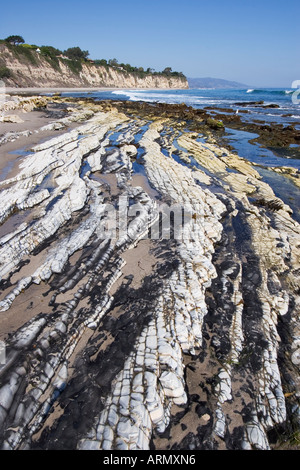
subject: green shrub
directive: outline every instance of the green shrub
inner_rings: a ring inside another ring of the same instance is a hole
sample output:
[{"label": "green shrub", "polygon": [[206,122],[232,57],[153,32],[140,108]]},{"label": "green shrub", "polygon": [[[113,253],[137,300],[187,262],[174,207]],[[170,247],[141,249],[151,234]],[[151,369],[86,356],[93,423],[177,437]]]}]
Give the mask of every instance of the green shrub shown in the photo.
[{"label": "green shrub", "polygon": [[40,48],[41,54],[47,61],[52,67],[58,71],[60,71],[60,64],[59,60],[57,56],[62,52],[57,49],[50,46],[41,46]]},{"label": "green shrub", "polygon": [[7,44],[12,53],[20,60],[22,61],[23,60],[19,57],[21,56],[26,59],[34,65],[38,65],[38,63],[36,59],[36,52],[30,48],[24,47],[21,45],[14,46],[9,44]]},{"label": "green shrub", "polygon": [[82,69],[82,65],[81,61],[66,59],[62,59],[65,65],[67,65],[73,73],[78,75]]},{"label": "green shrub", "polygon": [[94,59],[94,64],[96,65],[107,66],[108,64],[106,59],[96,59],[95,61]]},{"label": "green shrub", "polygon": [[64,51],[64,55],[71,59],[72,60],[76,60],[87,59],[89,53],[90,52],[81,50],[81,48],[77,46],[78,47],[71,47]]},{"label": "green shrub", "polygon": [[53,57],[51,58],[56,57],[62,54],[62,51],[58,49],[53,47],[54,46],[46,46],[44,45],[40,47],[41,53],[46,56]]},{"label": "green shrub", "polygon": [[45,56],[44,57],[44,58],[55,70],[60,71],[61,71],[60,67],[60,63],[58,58],[57,57]]},{"label": "green shrub", "polygon": [[6,66],[1,66],[0,69],[0,79],[5,78],[9,78],[13,75],[12,74],[9,68],[5,67]]},{"label": "green shrub", "polygon": [[22,44],[21,46],[26,48],[29,49],[35,50],[39,47],[38,46],[29,44]]}]

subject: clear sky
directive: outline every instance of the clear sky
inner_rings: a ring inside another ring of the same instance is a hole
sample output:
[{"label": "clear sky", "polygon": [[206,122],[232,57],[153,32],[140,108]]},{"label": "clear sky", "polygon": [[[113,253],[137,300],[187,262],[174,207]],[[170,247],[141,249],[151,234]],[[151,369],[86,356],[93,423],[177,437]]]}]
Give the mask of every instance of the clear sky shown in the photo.
[{"label": "clear sky", "polygon": [[300,80],[300,64],[299,55],[300,33],[299,21],[300,13],[300,2],[295,0],[148,0],[143,2],[139,0],[55,0],[49,1],[15,0],[11,2],[2,2],[0,10],[0,39],[12,34],[22,35],[27,43],[41,45],[51,45],[63,50],[75,46],[88,50],[92,59],[105,59],[116,58],[120,62],[129,63],[135,66],[150,67],[160,71],[169,66],[175,71],[183,72],[187,77],[214,77],[237,81],[252,86],[290,87],[293,80]]}]

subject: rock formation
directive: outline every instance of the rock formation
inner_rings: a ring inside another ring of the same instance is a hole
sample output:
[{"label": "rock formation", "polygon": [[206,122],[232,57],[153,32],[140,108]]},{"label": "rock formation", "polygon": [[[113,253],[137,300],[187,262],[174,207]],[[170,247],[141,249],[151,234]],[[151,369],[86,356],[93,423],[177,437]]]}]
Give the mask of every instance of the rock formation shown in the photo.
[{"label": "rock formation", "polygon": [[279,445],[281,436],[286,435],[291,440],[299,431],[299,244],[300,226],[293,218],[292,210],[278,198],[251,164],[205,136],[190,130],[188,121],[179,119],[171,105],[167,117],[153,117],[153,104],[121,111],[108,103],[75,103],[68,116],[38,130],[42,141],[43,131],[76,124],[72,129],[37,144],[23,157],[15,174],[1,181],[0,274],[0,327],[7,357],[0,370],[0,431],[2,449],[95,449],[100,450],[179,449],[272,449]]},{"label": "rock formation", "polygon": [[16,87],[40,87],[44,88],[53,87],[68,87],[66,88],[84,87],[88,88],[93,87],[132,88],[148,88],[152,89],[159,88],[188,88],[188,83],[186,77],[149,74],[145,76],[140,76],[136,73],[130,73],[117,67],[110,67],[102,65],[97,66],[93,63],[87,62],[81,64],[81,70],[75,70],[67,59],[63,60],[58,58],[56,62],[51,61],[35,52],[31,52],[33,60],[29,60],[26,55],[20,55],[13,54],[12,50],[8,48],[3,44],[0,44],[0,64],[8,68],[11,74],[10,78],[5,78],[5,82],[7,86]]}]

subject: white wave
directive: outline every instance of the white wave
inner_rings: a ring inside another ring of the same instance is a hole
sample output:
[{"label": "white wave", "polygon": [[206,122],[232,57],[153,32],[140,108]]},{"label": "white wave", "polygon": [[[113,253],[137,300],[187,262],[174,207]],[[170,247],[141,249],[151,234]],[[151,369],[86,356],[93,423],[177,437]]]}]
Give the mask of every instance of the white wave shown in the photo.
[{"label": "white wave", "polygon": [[249,89],[248,88],[247,93],[251,93],[254,92],[254,89]]},{"label": "white wave", "polygon": [[114,94],[123,95],[134,96],[138,96],[142,98],[162,98],[169,99],[167,98],[174,99],[172,98],[178,99],[182,99],[188,97],[188,95],[184,94],[180,94],[176,93],[176,94],[160,92],[152,92],[144,89],[138,90],[129,90],[123,89],[125,90],[118,90],[111,92]]},{"label": "white wave", "polygon": [[293,93],[293,90],[285,90],[285,94],[289,94]]},{"label": "white wave", "polygon": [[298,119],[300,119],[300,116],[298,115],[292,115],[291,118]]},{"label": "white wave", "polygon": [[149,91],[144,89],[142,90],[117,90],[112,92],[113,94],[120,95],[125,95],[132,101],[141,101],[163,103],[171,103],[178,104],[183,102],[187,105],[195,106],[200,105],[216,105],[228,103],[228,101],[220,99],[213,99],[203,96],[195,96],[184,93],[172,93]]},{"label": "white wave", "polygon": [[123,90],[117,90],[112,92],[112,94],[119,95],[124,95],[128,97],[130,99],[128,100],[137,101],[145,101],[142,91],[134,91],[136,90],[131,91],[125,89]]},{"label": "white wave", "polygon": [[125,90],[116,90],[111,92],[113,93],[111,94],[124,95],[122,94],[127,94],[127,91]]}]

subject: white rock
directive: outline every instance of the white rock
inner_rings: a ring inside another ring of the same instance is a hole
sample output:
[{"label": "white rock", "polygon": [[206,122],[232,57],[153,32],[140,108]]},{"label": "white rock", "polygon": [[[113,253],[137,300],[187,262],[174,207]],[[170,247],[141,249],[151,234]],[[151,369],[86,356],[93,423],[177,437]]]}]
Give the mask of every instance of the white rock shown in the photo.
[{"label": "white rock", "polygon": [[164,371],[159,378],[159,380],[163,388],[164,392],[166,396],[180,398],[178,397],[184,396],[185,393],[182,382],[173,372],[165,371]]},{"label": "white rock", "polygon": [[94,440],[82,440],[79,446],[80,450],[99,450],[100,448],[100,444],[98,441]]}]

